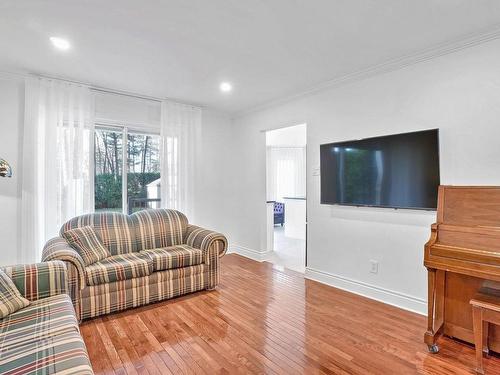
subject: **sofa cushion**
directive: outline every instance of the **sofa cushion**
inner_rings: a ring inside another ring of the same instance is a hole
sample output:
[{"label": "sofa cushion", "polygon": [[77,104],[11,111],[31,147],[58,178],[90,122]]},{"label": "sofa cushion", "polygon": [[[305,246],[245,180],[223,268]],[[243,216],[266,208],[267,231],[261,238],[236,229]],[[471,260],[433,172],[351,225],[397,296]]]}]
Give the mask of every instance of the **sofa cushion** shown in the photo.
[{"label": "sofa cushion", "polygon": [[185,215],[178,211],[163,209],[155,209],[151,210],[145,210],[139,211],[129,216],[133,224],[136,238],[138,251],[152,249],[163,248],[171,246],[180,245],[184,243],[184,234],[187,227],[188,221]]},{"label": "sofa cushion", "polygon": [[25,342],[21,345],[13,347],[2,348],[0,352],[0,368],[3,374],[28,374],[32,375],[67,374],[75,374],[82,375],[93,374],[93,372],[83,339],[78,331],[73,330],[42,338]]},{"label": "sofa cushion", "polygon": [[0,321],[0,373],[33,374],[53,374],[57,373],[74,374],[93,374],[84,343],[79,332],[78,324],[70,297],[65,294],[59,294],[32,302],[29,306],[15,312]]},{"label": "sofa cushion", "polygon": [[103,245],[99,236],[91,226],[84,226],[84,227],[72,229],[64,232],[64,236],[72,248],[74,248],[81,256],[86,266],[111,256],[110,252]]},{"label": "sofa cushion", "polygon": [[133,226],[128,216],[120,213],[105,212],[82,215],[74,218],[65,223],[61,228],[60,233],[61,237],[64,237],[64,233],[69,230],[86,226],[92,226],[101,239],[102,243],[109,251],[112,255],[116,255],[130,253],[137,250],[136,239]]},{"label": "sofa cushion", "polygon": [[2,270],[0,270],[0,320],[19,310],[29,305],[30,302],[22,296],[9,276]]},{"label": "sofa cushion", "polygon": [[149,255],[153,261],[153,270],[158,271],[179,268],[201,264],[203,261],[203,251],[187,245],[179,245],[164,248],[145,250],[141,252]]},{"label": "sofa cushion", "polygon": [[87,284],[90,285],[96,285],[140,277],[147,276],[153,271],[153,262],[150,256],[144,253],[130,253],[126,254],[112,256],[88,266],[85,269]]},{"label": "sofa cushion", "polygon": [[54,296],[41,299],[33,302],[28,306],[0,320],[0,346],[3,348],[12,348],[26,343],[31,341],[49,337],[65,332],[72,331],[78,332],[78,324],[70,297],[65,294],[59,294]]}]

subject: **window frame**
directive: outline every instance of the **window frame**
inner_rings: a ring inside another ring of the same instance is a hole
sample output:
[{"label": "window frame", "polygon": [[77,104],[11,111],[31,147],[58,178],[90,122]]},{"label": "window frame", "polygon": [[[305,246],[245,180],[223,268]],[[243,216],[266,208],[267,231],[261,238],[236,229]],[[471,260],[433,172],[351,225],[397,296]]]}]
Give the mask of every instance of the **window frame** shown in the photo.
[{"label": "window frame", "polygon": [[[92,139],[91,146],[91,151],[93,156],[91,159],[91,190],[93,198],[92,201],[92,212],[95,212],[95,134],[96,130],[109,131],[118,131],[122,133],[122,214],[128,214],[128,173],[127,152],[128,134],[148,135],[161,137],[160,130],[154,127],[138,126],[134,126],[111,122],[104,120],[94,122],[94,129],[91,135]],[[160,173],[160,179],[161,177],[161,171]]]}]

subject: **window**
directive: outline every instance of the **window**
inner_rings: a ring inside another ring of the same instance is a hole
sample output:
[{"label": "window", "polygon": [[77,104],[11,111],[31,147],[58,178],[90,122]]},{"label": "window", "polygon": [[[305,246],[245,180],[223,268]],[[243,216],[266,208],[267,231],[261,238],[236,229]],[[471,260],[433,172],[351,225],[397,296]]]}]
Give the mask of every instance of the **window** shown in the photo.
[{"label": "window", "polygon": [[112,211],[128,213],[132,213],[142,209],[160,207],[160,136],[153,134],[148,134],[130,131],[126,128],[118,129],[96,128],[94,148],[94,165],[95,211]]},{"label": "window", "polygon": [[156,135],[149,135],[134,133],[129,133],[127,137],[127,168],[128,172],[127,177],[127,192],[128,214],[144,208],[160,208],[160,157],[159,153],[160,143],[160,137]]},{"label": "window", "polygon": [[95,129],[94,154],[94,175],[95,203],[95,211],[116,211],[121,212],[123,209],[122,177],[123,165],[123,132],[115,130]]}]

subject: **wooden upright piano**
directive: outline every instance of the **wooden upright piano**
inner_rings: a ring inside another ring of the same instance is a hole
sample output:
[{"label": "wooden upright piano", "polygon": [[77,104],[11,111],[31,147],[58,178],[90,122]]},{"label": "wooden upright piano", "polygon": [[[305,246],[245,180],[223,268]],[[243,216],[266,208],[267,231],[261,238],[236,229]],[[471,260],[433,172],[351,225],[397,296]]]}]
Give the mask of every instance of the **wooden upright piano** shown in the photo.
[{"label": "wooden upright piano", "polygon": [[[424,264],[428,271],[428,326],[423,339],[431,352],[436,353],[439,349],[435,342],[441,334],[460,339],[473,344],[472,311],[469,302],[480,288],[486,283],[491,287],[500,287],[500,187],[486,187],[440,186],[438,196],[437,221],[431,228],[431,236],[425,247]],[[489,331],[489,348],[496,352],[500,352],[500,327],[492,326]]]}]

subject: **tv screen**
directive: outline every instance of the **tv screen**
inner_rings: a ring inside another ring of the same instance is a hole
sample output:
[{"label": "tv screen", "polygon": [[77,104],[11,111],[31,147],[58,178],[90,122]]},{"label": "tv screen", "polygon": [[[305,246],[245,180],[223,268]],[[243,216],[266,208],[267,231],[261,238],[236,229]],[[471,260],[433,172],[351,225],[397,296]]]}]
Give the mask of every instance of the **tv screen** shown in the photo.
[{"label": "tv screen", "polygon": [[436,209],[438,187],[440,183],[439,162],[439,144],[438,129],[430,130],[350,141],[320,145],[321,193],[321,203],[326,204],[421,209]]}]

